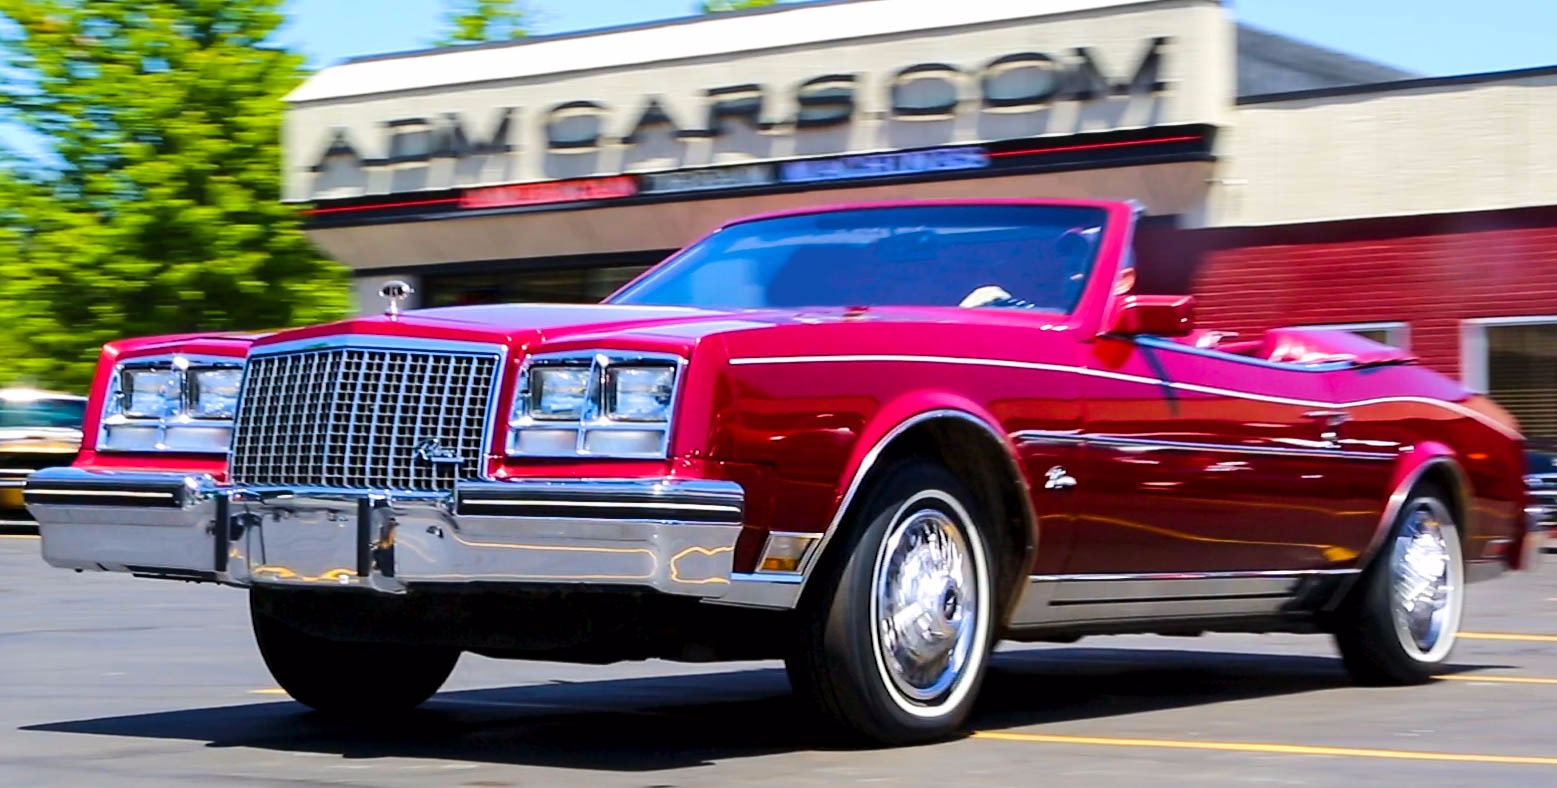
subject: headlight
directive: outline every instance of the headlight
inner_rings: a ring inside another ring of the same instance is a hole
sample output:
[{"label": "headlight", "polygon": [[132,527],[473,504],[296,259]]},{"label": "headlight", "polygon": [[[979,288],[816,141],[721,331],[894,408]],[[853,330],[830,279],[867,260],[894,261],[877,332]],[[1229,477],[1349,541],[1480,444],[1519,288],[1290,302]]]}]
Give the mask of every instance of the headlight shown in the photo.
[{"label": "headlight", "polygon": [[609,419],[638,422],[663,422],[668,420],[676,369],[669,366],[621,366],[608,368],[606,372],[606,414]]},{"label": "headlight", "polygon": [[182,409],[184,370],[148,368],[127,368],[122,371],[123,396],[121,412],[130,418],[167,418],[177,415]]},{"label": "headlight", "polygon": [[119,366],[106,401],[97,447],[103,451],[225,453],[229,450],[242,370],[240,362],[227,359],[194,360],[183,357],[135,358]]},{"label": "headlight", "polygon": [[191,391],[190,396],[190,416],[199,419],[230,419],[234,417],[242,375],[241,368],[218,368],[200,369],[190,370]]},{"label": "headlight", "polygon": [[537,367],[530,370],[530,416],[536,420],[553,421],[576,421],[582,418],[585,405],[587,401],[591,370],[586,367]]},{"label": "headlight", "polygon": [[683,359],[675,355],[626,351],[580,351],[537,355],[528,360],[511,411],[506,447],[510,456],[549,457],[572,457],[661,458],[666,457],[677,383]]}]

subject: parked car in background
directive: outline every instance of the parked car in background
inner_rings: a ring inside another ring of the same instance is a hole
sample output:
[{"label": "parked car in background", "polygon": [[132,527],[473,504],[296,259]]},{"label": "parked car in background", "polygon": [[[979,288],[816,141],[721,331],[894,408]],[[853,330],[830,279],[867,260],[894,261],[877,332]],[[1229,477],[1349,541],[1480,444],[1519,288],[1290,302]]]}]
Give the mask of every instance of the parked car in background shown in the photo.
[{"label": "parked car in background", "polygon": [[105,347],[88,409],[86,449],[73,467],[39,471],[26,487],[52,565],[248,587],[258,649],[281,687],[310,707],[358,719],[417,706],[439,688],[464,650],[501,658],[580,661],[784,659],[796,691],[839,730],[873,742],[910,743],[953,733],[969,714],[997,640],[1065,640],[1096,633],[1330,632],[1354,678],[1371,684],[1421,683],[1442,667],[1455,641],[1467,583],[1525,565],[1526,527],[1521,438],[1505,411],[1396,349],[1342,332],[1278,329],[1244,342],[1194,328],[1193,297],[1137,294],[1131,246],[1138,209],[1124,202],[1029,201],[886,204],[800,211],[733,222],[679,253],[601,304],[468,306],[399,312],[405,285],[386,286],[387,314],[253,336],[128,339]]},{"label": "parked car in background", "polygon": [[1526,456],[1527,464],[1525,480],[1530,492],[1529,509],[1534,527],[1539,530],[1547,550],[1557,546],[1557,439],[1544,438],[1526,440]]},{"label": "parked car in background", "polygon": [[31,522],[24,508],[23,489],[26,478],[33,472],[41,469],[68,465],[75,459],[81,444],[86,397],[27,388],[0,388],[0,524],[11,525]]}]

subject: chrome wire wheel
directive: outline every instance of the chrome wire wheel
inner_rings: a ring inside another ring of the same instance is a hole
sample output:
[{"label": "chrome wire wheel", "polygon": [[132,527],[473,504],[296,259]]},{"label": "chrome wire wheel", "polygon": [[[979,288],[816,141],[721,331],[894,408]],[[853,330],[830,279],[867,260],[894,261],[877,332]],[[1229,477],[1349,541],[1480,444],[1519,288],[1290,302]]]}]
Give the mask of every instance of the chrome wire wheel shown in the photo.
[{"label": "chrome wire wheel", "polygon": [[989,602],[983,553],[976,530],[959,525],[954,518],[967,522],[966,515],[951,497],[928,491],[903,504],[882,543],[873,572],[871,610],[877,664],[898,706],[917,715],[928,716],[959,701],[984,654]]},{"label": "chrome wire wheel", "polygon": [[1463,607],[1464,581],[1458,534],[1451,515],[1439,501],[1425,497],[1414,502],[1403,518],[1392,544],[1390,562],[1390,610],[1396,633],[1407,654],[1417,660],[1435,662],[1443,658],[1454,643]]}]

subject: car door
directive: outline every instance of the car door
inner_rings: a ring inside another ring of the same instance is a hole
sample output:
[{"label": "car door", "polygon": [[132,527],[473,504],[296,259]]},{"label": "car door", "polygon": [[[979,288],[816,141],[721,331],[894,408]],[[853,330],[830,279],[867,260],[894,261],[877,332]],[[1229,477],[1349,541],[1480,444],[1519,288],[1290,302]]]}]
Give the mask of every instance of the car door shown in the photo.
[{"label": "car door", "polygon": [[1345,452],[1337,451],[1332,432],[1350,415],[1333,405],[1324,367],[1273,363],[1149,337],[1132,340],[1098,339],[1089,362],[1086,383],[1085,443],[1077,477],[1078,511],[1069,574],[1155,575],[1193,573],[1217,575],[1323,570],[1350,566],[1362,546],[1344,532],[1349,513],[1361,507],[1360,487],[1346,481]]}]

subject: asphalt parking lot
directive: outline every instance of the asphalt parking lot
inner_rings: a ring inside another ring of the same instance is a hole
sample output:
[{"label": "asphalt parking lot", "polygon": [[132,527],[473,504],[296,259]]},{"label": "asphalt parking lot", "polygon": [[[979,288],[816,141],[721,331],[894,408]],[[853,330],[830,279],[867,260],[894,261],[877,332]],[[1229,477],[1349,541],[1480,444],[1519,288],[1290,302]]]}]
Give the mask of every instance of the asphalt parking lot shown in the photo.
[{"label": "asphalt parking lot", "polygon": [[1442,785],[1557,785],[1557,555],[1541,571],[1474,586],[1452,674],[1428,686],[1384,689],[1351,688],[1323,637],[1226,635],[1192,638],[1116,637],[1086,639],[1074,645],[1008,648],[1000,655],[968,737],[936,745],[889,751],[842,751],[814,738],[790,697],[782,670],[774,664],[692,665],[637,663],[600,667],[494,661],[467,655],[444,691],[408,721],[351,726],[323,721],[285,698],[270,680],[250,640],[244,594],[236,590],[47,569],[33,537],[5,533],[0,544],[0,785],[296,784],[497,786],[570,784],[660,786],[754,784],[1032,785],[1383,784]]}]

